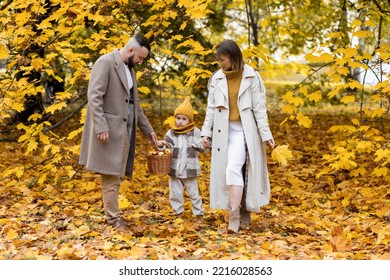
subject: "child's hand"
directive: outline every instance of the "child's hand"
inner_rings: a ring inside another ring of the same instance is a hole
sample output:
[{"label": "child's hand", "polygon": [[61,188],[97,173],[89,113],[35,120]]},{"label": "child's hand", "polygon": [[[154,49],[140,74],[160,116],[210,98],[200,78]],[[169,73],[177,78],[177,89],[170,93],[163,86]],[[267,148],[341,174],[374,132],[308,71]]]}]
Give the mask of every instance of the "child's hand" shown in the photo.
[{"label": "child's hand", "polygon": [[165,147],[163,146],[169,147],[168,143],[164,140],[158,140],[156,146],[159,148]]}]

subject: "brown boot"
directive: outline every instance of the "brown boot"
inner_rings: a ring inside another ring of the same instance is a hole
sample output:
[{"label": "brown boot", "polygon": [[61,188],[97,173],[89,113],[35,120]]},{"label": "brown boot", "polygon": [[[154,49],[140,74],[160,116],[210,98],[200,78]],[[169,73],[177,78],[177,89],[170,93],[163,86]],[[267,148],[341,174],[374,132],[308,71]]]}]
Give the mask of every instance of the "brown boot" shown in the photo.
[{"label": "brown boot", "polygon": [[126,224],[125,220],[121,218],[117,219],[113,224],[112,222],[112,226],[118,230],[120,232],[124,232],[129,231],[130,227]]},{"label": "brown boot", "polygon": [[240,223],[240,228],[245,229],[249,227],[251,223],[251,216],[249,211],[248,211],[244,208],[240,208],[240,214],[241,218]]},{"label": "brown boot", "polygon": [[240,209],[238,208],[233,211],[231,210],[230,209],[229,218],[228,232],[233,233],[231,232],[237,233],[239,229],[240,223]]}]

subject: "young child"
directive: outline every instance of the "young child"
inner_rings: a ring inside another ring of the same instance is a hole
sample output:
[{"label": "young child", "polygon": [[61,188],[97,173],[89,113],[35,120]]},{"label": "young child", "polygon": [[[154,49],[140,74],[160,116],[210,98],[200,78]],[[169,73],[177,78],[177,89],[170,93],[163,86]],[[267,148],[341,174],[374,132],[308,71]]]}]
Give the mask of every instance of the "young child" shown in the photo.
[{"label": "young child", "polygon": [[201,143],[200,130],[195,126],[194,119],[194,113],[190,101],[190,97],[186,97],[184,101],[175,109],[174,113],[175,121],[171,127],[167,132],[164,139],[172,150],[172,157],[171,170],[169,174],[170,202],[172,208],[175,215],[181,215],[184,210],[183,206],[184,200],[184,187],[186,187],[187,192],[191,200],[192,206],[192,211],[194,215],[201,218],[205,212],[202,206],[202,200],[199,194],[197,177],[200,175],[200,166],[198,152],[207,152]]}]

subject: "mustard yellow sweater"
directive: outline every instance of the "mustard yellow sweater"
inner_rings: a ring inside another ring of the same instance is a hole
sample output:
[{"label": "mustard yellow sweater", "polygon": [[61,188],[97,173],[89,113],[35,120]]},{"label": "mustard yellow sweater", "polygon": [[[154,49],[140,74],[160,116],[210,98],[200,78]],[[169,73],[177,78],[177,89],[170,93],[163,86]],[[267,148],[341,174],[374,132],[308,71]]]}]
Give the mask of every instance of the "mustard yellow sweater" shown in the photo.
[{"label": "mustard yellow sweater", "polygon": [[223,71],[227,78],[228,87],[229,109],[229,120],[233,121],[237,121],[241,119],[240,118],[238,106],[238,95],[242,77],[242,74],[243,70],[235,71],[237,70],[232,70],[230,71]]}]

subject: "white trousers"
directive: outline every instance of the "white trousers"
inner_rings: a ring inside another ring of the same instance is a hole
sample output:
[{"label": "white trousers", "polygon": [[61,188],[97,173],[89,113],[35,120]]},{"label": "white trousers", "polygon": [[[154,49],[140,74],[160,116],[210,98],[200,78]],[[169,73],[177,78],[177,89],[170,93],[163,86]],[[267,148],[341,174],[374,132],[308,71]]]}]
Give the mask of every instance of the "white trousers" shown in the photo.
[{"label": "white trousers", "polygon": [[226,185],[244,186],[244,181],[243,177],[242,168],[245,163],[246,157],[245,145],[245,141],[244,134],[241,122],[237,121],[229,121],[228,142],[228,153],[227,157],[226,180]]},{"label": "white trousers", "polygon": [[173,210],[174,214],[180,214],[185,211],[183,206],[184,202],[184,188],[186,187],[187,192],[192,204],[192,213],[197,216],[204,215],[204,210],[202,206],[202,200],[199,194],[197,177],[191,178],[178,178],[170,176],[169,175],[170,198],[170,203]]}]

